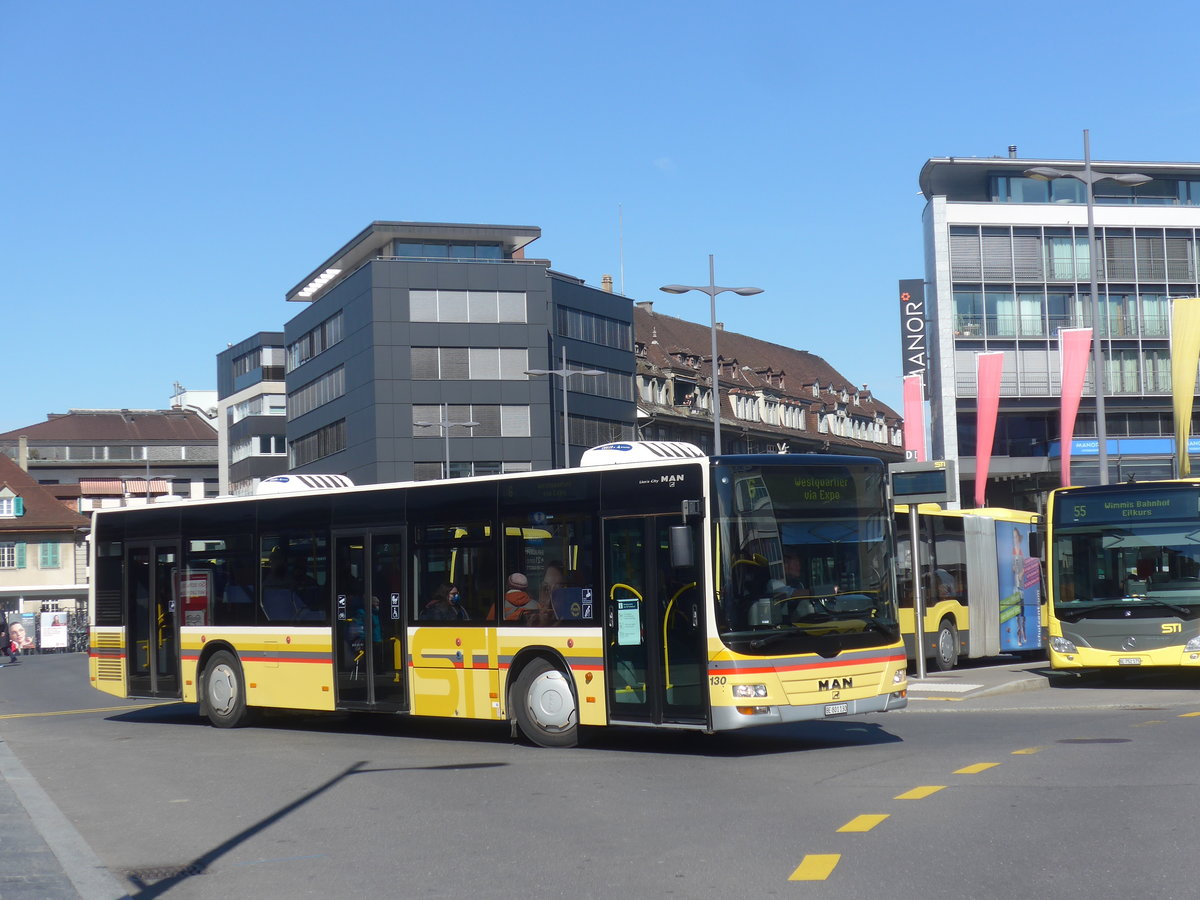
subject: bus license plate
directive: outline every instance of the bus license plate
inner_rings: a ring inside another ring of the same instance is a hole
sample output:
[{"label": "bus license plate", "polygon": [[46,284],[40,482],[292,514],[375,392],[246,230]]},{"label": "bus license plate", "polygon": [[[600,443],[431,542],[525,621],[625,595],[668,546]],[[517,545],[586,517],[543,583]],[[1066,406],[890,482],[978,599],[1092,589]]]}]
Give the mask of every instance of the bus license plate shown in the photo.
[{"label": "bus license plate", "polygon": [[825,717],[844,715],[848,714],[848,703],[838,703],[836,704],[827,704],[825,707],[824,713]]},{"label": "bus license plate", "polygon": [[1118,664],[1121,666],[1138,666],[1142,664],[1141,658],[1133,657],[1124,657],[1118,659]]}]

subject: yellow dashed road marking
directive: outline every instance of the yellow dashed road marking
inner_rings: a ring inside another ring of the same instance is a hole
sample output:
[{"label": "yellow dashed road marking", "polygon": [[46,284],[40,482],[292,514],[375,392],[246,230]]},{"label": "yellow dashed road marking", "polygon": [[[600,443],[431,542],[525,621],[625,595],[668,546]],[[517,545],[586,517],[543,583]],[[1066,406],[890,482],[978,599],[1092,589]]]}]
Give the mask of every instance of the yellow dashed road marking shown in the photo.
[{"label": "yellow dashed road marking", "polygon": [[1200,716],[1200,711],[1196,711],[1198,712],[1193,712],[1182,714],[1181,713],[1180,717],[1196,717]]},{"label": "yellow dashed road marking", "polygon": [[10,719],[35,717],[69,715],[118,711],[127,711],[146,708],[161,705],[168,705],[179,701],[170,701],[166,703],[159,703],[142,705],[70,710],[27,713],[21,713],[0,715],[0,719]]},{"label": "yellow dashed road marking", "polygon": [[899,800],[911,800],[922,799],[944,789],[945,785],[928,785],[926,786],[920,786],[899,795],[893,798]]},{"label": "yellow dashed road marking", "polygon": [[1013,755],[1031,755],[1041,751],[1044,747],[1031,747],[1013,751]]},{"label": "yellow dashed road marking", "polygon": [[890,814],[866,814],[857,816],[849,822],[838,829],[838,832],[868,832],[887,818]]},{"label": "yellow dashed road marking", "polygon": [[1153,720],[1141,723],[1131,726],[1132,727],[1143,727],[1153,725],[1161,724],[1165,723],[1161,720]]},{"label": "yellow dashed road marking", "polygon": [[999,763],[990,762],[986,763],[979,763],[968,766],[955,771],[954,774],[976,774],[999,765]]},{"label": "yellow dashed road marking", "polygon": [[825,881],[833,871],[840,859],[840,854],[810,854],[805,856],[800,864],[789,877],[789,881]]}]

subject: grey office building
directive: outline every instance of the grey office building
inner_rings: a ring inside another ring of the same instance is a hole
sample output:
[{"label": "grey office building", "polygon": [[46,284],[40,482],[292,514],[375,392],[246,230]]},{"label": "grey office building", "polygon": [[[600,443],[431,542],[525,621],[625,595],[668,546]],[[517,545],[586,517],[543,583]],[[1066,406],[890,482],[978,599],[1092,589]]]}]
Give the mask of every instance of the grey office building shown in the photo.
[{"label": "grey office building", "polygon": [[[551,270],[549,261],[525,258],[525,247],[541,235],[537,227],[374,221],[287,293],[286,300],[309,304],[285,325],[288,468],[294,472],[341,472],[361,484],[544,469],[563,465],[563,382],[568,388],[570,463],[586,448],[610,440],[634,437],[632,301]],[[527,370],[563,370],[567,370],[588,369],[602,373],[594,376],[532,376]]]},{"label": "grey office building", "polygon": [[252,494],[257,483],[264,478],[284,471],[287,465],[284,369],[285,353],[283,332],[258,333],[225,349],[217,358],[220,481],[222,492],[238,495]]},{"label": "grey office building", "polygon": [[[1171,298],[1196,296],[1200,288],[1200,164],[1135,161],[1096,161],[1095,212],[1099,321],[1093,320],[1090,284],[1093,267],[1088,239],[1085,189],[1079,179],[1038,180],[1027,173],[1037,166],[1080,172],[1079,161],[1017,157],[1015,146],[1005,158],[930,158],[919,175],[925,197],[924,228],[931,362],[928,373],[933,457],[958,459],[963,498],[972,497],[976,470],[976,355],[984,351],[1003,353],[1003,370],[987,497],[990,504],[1036,509],[1041,493],[1059,485],[1063,435],[1058,432],[1061,401],[1059,330],[1076,327],[1092,327],[1103,348],[1108,481],[1172,477],[1174,444],[1170,364]],[[1100,481],[1094,372],[1089,369],[1072,445],[1071,484],[1094,484]],[[1105,178],[1112,173],[1142,173],[1150,181],[1133,187]]]}]

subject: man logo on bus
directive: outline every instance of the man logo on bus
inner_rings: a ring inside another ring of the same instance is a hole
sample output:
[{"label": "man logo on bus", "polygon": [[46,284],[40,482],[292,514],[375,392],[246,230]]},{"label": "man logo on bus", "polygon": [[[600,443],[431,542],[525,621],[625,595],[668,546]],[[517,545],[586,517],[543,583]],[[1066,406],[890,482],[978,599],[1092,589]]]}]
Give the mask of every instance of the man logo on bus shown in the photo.
[{"label": "man logo on bus", "polygon": [[836,678],[834,679],[819,680],[818,685],[818,689],[822,691],[847,689],[853,687],[853,678]]}]

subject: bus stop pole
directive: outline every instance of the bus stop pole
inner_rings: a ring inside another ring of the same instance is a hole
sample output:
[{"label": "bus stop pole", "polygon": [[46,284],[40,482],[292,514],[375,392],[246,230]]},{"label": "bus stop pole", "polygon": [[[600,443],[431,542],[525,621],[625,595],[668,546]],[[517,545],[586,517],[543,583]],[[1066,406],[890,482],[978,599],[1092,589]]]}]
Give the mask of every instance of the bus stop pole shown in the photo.
[{"label": "bus stop pole", "polygon": [[923,625],[925,608],[923,592],[919,538],[918,503],[909,502],[909,515],[911,559],[913,586],[914,631],[915,656],[917,679],[924,679],[926,675],[926,665],[924,653],[924,629]]}]

